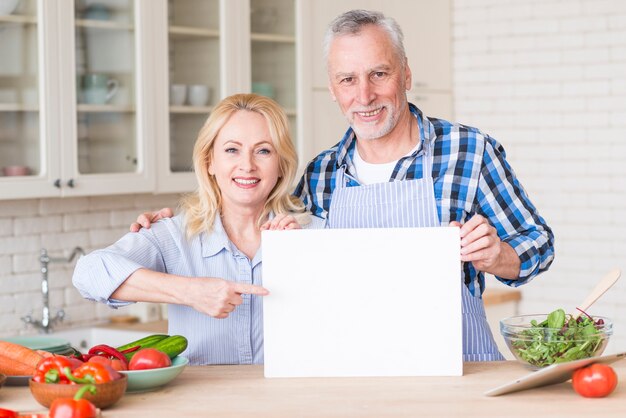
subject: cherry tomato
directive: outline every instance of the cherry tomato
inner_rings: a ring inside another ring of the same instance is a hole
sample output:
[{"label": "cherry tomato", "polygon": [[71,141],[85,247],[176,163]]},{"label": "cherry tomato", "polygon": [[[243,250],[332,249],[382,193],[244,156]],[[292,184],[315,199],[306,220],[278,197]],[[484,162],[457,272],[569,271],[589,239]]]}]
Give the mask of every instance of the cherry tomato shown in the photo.
[{"label": "cherry tomato", "polygon": [[136,353],[131,359],[129,365],[129,370],[138,370],[160,368],[171,366],[171,361],[168,355],[154,348],[146,348],[138,351]]},{"label": "cherry tomato", "polygon": [[613,392],[617,385],[618,378],[614,370],[608,365],[598,363],[575,370],[572,377],[572,382],[574,390],[579,394],[585,397],[597,398],[606,396]]},{"label": "cherry tomato", "polygon": [[0,418],[16,418],[19,416],[18,412],[11,410],[0,408]]}]

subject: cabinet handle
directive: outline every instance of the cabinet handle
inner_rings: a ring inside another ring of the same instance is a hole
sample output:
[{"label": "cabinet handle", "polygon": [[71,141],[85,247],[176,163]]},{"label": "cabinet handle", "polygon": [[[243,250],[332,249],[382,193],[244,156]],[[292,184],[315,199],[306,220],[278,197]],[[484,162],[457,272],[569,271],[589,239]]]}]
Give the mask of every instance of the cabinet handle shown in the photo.
[{"label": "cabinet handle", "polygon": [[56,179],[53,183],[54,187],[59,188],[61,188],[61,181],[60,179]]},{"label": "cabinet handle", "polygon": [[74,180],[75,179],[70,179],[69,181],[68,179],[67,185],[68,187],[73,188],[74,188],[75,185]]}]

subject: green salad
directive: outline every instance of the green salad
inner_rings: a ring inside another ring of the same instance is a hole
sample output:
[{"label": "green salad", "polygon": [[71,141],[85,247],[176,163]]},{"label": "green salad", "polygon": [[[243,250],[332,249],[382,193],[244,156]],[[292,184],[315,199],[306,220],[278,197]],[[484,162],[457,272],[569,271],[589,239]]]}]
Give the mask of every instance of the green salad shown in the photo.
[{"label": "green salad", "polygon": [[576,360],[591,357],[602,347],[607,337],[604,333],[604,321],[600,317],[597,321],[585,314],[575,319],[570,315],[566,314],[563,309],[557,309],[549,314],[543,322],[531,321],[531,327],[511,336],[511,349],[516,352],[519,358],[536,367],[544,367],[552,364]]}]

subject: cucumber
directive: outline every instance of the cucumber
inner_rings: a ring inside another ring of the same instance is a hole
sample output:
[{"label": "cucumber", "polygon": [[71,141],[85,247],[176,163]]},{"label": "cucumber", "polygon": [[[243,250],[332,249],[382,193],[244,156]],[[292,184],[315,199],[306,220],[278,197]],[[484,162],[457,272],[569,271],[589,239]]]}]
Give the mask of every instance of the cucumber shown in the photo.
[{"label": "cucumber", "polygon": [[126,344],[118,347],[117,348],[118,351],[122,351],[136,346],[141,346],[141,348],[145,348],[153,346],[156,343],[169,337],[169,335],[163,334],[154,334]]},{"label": "cucumber", "polygon": [[187,339],[183,336],[178,335],[174,335],[167,338],[161,340],[154,345],[150,347],[161,351],[168,355],[172,359],[182,353],[187,347],[188,343]]}]

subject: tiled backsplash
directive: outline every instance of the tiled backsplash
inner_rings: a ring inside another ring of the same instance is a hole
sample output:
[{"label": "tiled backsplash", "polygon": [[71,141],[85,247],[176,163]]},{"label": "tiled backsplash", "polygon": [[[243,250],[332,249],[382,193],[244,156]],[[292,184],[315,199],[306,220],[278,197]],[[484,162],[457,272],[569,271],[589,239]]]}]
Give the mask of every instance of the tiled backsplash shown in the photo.
[{"label": "tiled backsplash", "polygon": [[[556,239],[556,258],[551,270],[518,289],[523,291],[520,313],[546,312],[561,307],[571,312],[608,270],[617,266],[626,272],[626,126],[626,2],[619,0],[454,0],[453,68],[456,120],[461,123],[479,127],[500,141],[507,151],[507,157],[533,200],[554,231]],[[614,334],[610,348],[623,350],[626,346],[626,278],[622,279],[591,308],[592,313],[614,319]]]},{"label": "tiled backsplash", "polygon": [[[23,324],[20,318],[30,312],[35,319],[41,319],[42,312],[41,277],[39,258],[41,248],[46,248],[51,257],[68,257],[73,247],[80,246],[87,252],[110,245],[122,236],[139,213],[168,206],[176,208],[178,195],[154,195],[146,194],[76,198],[16,200],[0,202],[0,336],[36,332]],[[50,307],[52,316],[60,309],[64,309],[66,316],[61,326],[89,324],[106,321],[110,316],[134,314],[140,316],[147,315],[146,306],[141,304],[115,310],[104,305],[84,300],[71,284],[74,263],[49,263]]]}]

